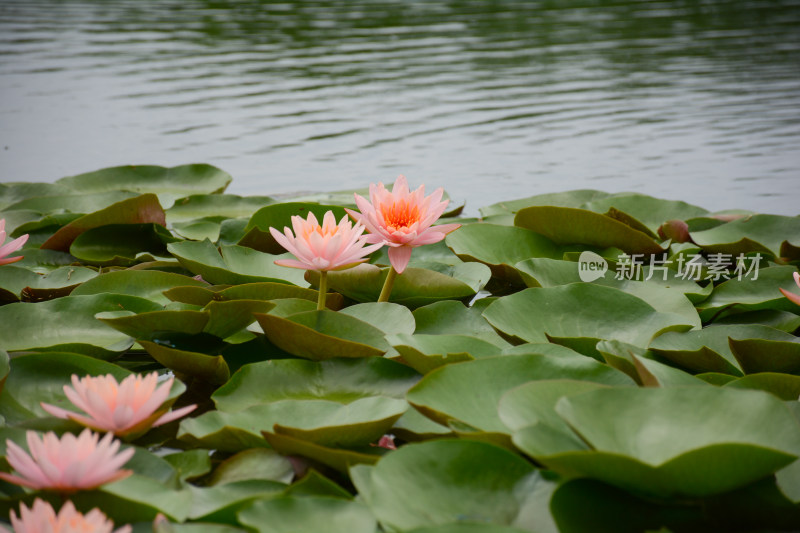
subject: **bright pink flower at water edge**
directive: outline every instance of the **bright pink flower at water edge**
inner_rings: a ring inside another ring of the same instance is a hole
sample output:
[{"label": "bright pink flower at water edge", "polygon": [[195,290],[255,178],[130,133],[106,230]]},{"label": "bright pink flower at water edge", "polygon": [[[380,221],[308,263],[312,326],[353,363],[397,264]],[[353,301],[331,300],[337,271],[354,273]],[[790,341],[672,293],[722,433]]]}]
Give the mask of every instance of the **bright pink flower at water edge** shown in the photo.
[{"label": "bright pink flower at water edge", "polygon": [[7,235],[5,231],[5,219],[0,219],[0,265],[12,263],[23,259],[23,256],[7,257],[12,253],[22,248],[22,247],[27,241],[30,235],[26,234],[6,244],[4,244]]},{"label": "bright pink flower at water edge", "polygon": [[144,377],[137,375],[131,375],[123,379],[119,384],[111,374],[95,377],[89,376],[79,379],[77,375],[72,375],[72,387],[64,386],[65,395],[75,406],[84,411],[85,415],[69,411],[53,405],[42,403],[42,408],[53,416],[72,420],[98,431],[111,432],[119,436],[142,431],[177,419],[196,409],[194,404],[168,413],[169,406],[164,406],[173,383],[172,377],[157,387],[158,373],[154,372]]},{"label": "bright pink flower at water edge", "polygon": [[369,254],[382,247],[383,243],[367,246],[367,236],[363,235],[365,229],[360,223],[353,226],[346,215],[337,225],[333,212],[329,211],[324,214],[322,226],[319,224],[314,214],[310,212],[306,220],[299,216],[291,217],[294,233],[286,226],[283,234],[270,226],[270,232],[277,242],[297,258],[297,260],[283,259],[275,261],[278,265],[309,270],[326,271],[346,269],[366,261]]},{"label": "bright pink flower at water edge", "polygon": [[63,435],[60,440],[52,431],[40,438],[35,431],[27,431],[27,441],[30,455],[14,442],[7,439],[7,461],[19,475],[0,472],[0,479],[30,488],[68,492],[91,489],[129,476],[133,471],[120,469],[134,455],[134,448],[129,448],[118,453],[120,442],[113,439],[113,433],[107,433],[102,440],[89,429],[85,429],[78,437],[69,433]]},{"label": "bright pink flower at water edge", "polygon": [[449,201],[441,201],[443,188],[438,188],[428,197],[424,197],[424,185],[410,193],[405,176],[399,175],[391,192],[385,189],[383,183],[371,184],[369,189],[371,203],[355,193],[355,201],[361,213],[348,209],[348,213],[357,221],[363,224],[370,233],[367,242],[384,242],[390,247],[388,253],[391,264],[397,273],[402,273],[408,264],[413,247],[439,242],[449,233],[459,228],[461,224],[432,225],[444,213]]},{"label": "bright pink flower at water edge", "polygon": [[[19,518],[12,509],[11,514],[11,523],[14,533],[112,533],[114,525],[99,509],[93,509],[85,515],[77,511],[72,502],[67,501],[57,514],[49,503],[37,498],[30,509],[21,503]],[[130,533],[132,526],[123,526],[113,533]],[[7,529],[0,526],[0,532],[11,532]]]},{"label": "bright pink flower at water edge", "polygon": [[[779,289],[783,294],[783,295],[791,301],[799,305],[800,305],[800,295],[785,290],[781,288]],[[800,288],[800,273],[794,271],[793,276],[796,283]]]}]

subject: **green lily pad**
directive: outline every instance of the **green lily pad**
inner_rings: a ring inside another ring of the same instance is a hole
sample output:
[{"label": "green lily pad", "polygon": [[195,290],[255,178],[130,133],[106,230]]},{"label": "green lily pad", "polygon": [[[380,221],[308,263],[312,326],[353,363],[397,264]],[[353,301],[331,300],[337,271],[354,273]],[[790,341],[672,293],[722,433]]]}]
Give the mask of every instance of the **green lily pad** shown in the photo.
[{"label": "green lily pad", "polygon": [[[346,405],[324,400],[305,400],[297,417],[284,423],[275,423],[270,433],[285,435],[324,446],[336,448],[350,448],[368,445],[379,440],[383,436],[408,408],[408,403],[404,400],[377,396],[354,400]],[[311,402],[315,403],[311,412]],[[318,405],[314,402],[325,402]]]},{"label": "green lily pad", "polygon": [[186,350],[182,350],[143,340],[138,340],[139,344],[159,363],[181,375],[191,376],[214,385],[219,385],[226,382],[230,376],[230,369],[223,356],[219,355],[214,356]]},{"label": "green lily pad", "polygon": [[410,530],[405,530],[409,533],[524,533],[524,530],[508,526],[501,526],[494,524],[490,524],[470,523],[467,522],[463,523],[455,523],[436,526],[417,528]]},{"label": "green lily pad", "polygon": [[317,361],[337,357],[367,357],[383,355],[390,347],[384,339],[384,332],[365,322],[354,317],[327,310],[297,313],[285,318],[269,314],[254,314],[270,342],[287,352],[297,356]]},{"label": "green lily pad", "polygon": [[7,207],[27,198],[42,196],[49,196],[63,194],[68,194],[72,192],[68,187],[51,183],[37,182],[11,182],[7,183],[0,183],[0,210],[6,211]]},{"label": "green lily pad", "polygon": [[638,346],[647,346],[653,338],[667,331],[684,331],[693,327],[682,316],[657,312],[641,299],[616,289],[592,284],[581,283],[547,288],[531,288],[497,299],[482,314],[496,328],[504,333],[529,342],[547,342],[554,339],[583,353],[596,354],[595,345],[599,340],[614,339]]},{"label": "green lily pad", "polygon": [[459,302],[451,301],[441,301],[418,308],[413,311],[416,324],[415,334],[445,335],[450,334],[471,336],[488,342],[502,348],[507,348],[511,346],[509,342],[502,338],[492,326],[482,315],[482,310],[476,306],[468,307]]},{"label": "green lily pad", "polygon": [[211,301],[201,310],[186,309],[178,310],[162,310],[136,314],[108,313],[96,316],[104,323],[138,340],[149,340],[167,344],[168,340],[202,333],[225,339],[241,331],[255,320],[254,313],[261,313],[269,311],[276,305],[272,302],[259,300],[232,300],[223,302]]},{"label": "green lily pad", "polygon": [[[800,338],[788,333],[780,332],[785,335],[782,339],[774,340],[760,338],[748,339],[741,339],[729,338],[729,344],[731,351],[745,374],[753,374],[763,372],[775,372],[791,374],[800,374]],[[769,334],[778,337],[780,335],[770,328]]]},{"label": "green lily pad", "polygon": [[767,309],[763,310],[749,311],[739,313],[730,314],[712,321],[714,325],[751,324],[759,324],[790,333],[800,328],[800,316],[791,312]]},{"label": "green lily pad", "polygon": [[285,436],[326,447],[339,448],[353,448],[375,442],[387,432],[408,407],[404,400],[378,396],[355,399],[347,404],[325,400],[297,400],[291,399],[252,406],[237,412],[210,411],[192,419],[186,419],[181,422],[179,438],[188,442],[198,442],[206,446],[228,451],[237,451],[251,447],[251,443],[260,439],[262,431]]},{"label": "green lily pad", "polygon": [[86,296],[68,296],[49,301],[34,303],[13,303],[0,307],[0,321],[4,326],[0,331],[0,345],[10,352],[43,349],[50,351],[72,351],[107,359],[115,357],[121,352],[129,348],[133,341],[130,337],[112,329],[96,319],[94,315],[100,312],[126,310],[137,312],[153,311],[161,306],[140,297],[114,294],[99,294]]},{"label": "green lily pad", "polygon": [[350,467],[350,475],[360,495],[386,531],[403,531],[414,528],[467,521],[503,525],[513,525],[519,520],[526,496],[532,491],[540,479],[532,466],[516,454],[491,444],[464,440],[436,440],[428,442],[406,445],[387,455],[373,467],[365,466]]},{"label": "green lily pad", "polygon": [[407,442],[415,442],[454,436],[452,429],[443,425],[437,423],[423,415],[415,409],[408,409],[398,420],[391,429],[391,434]]},{"label": "green lily pad", "polygon": [[245,235],[237,244],[264,252],[274,254],[283,254],[286,250],[275,241],[269,231],[270,226],[282,233],[284,227],[292,228],[291,216],[300,216],[306,220],[309,213],[313,213],[319,222],[323,221],[324,214],[328,211],[332,211],[337,221],[348,215],[342,206],[330,205],[323,205],[305,202],[286,202],[264,206],[253,214],[245,229]]},{"label": "green lily pad", "polygon": [[708,299],[696,305],[704,320],[709,320],[723,311],[731,311],[738,312],[771,309],[798,313],[798,306],[785,297],[780,291],[781,288],[790,292],[797,291],[797,286],[794,281],[793,274],[798,269],[790,266],[775,266],[758,269],[758,278],[744,277],[740,280],[735,278],[721,283],[715,287]]},{"label": "green lily pad", "polygon": [[[748,368],[754,371],[763,371],[783,365],[791,367],[796,364],[792,362],[797,356],[797,338],[790,334],[766,326],[751,324],[753,325],[713,325],[700,330],[685,332],[669,332],[653,340],[649,348],[658,355],[694,372],[716,372],[740,376],[744,370],[731,349],[730,339],[736,341],[755,340],[755,342],[734,343],[739,346],[740,356],[749,363]],[[772,348],[770,341],[774,341],[781,351],[773,356],[768,353]],[[768,361],[762,363],[756,359],[762,356],[769,357]]]},{"label": "green lily pad", "polygon": [[607,192],[586,189],[553,193],[549,193],[533,196],[526,198],[505,201],[479,208],[480,213],[484,218],[509,214],[515,214],[521,209],[532,206],[554,206],[578,208],[588,202],[609,196]]},{"label": "green lily pad", "polygon": [[209,482],[210,485],[222,485],[233,482],[251,479],[257,479],[277,481],[283,483],[290,483],[295,475],[290,461],[273,450],[264,448],[252,448],[243,451],[223,461],[215,470]]},{"label": "green lily pad", "polygon": [[209,314],[201,311],[187,310],[159,310],[136,314],[114,312],[98,314],[96,318],[111,327],[137,340],[147,340],[160,339],[161,335],[173,332],[186,335],[195,335],[203,332],[209,320]]},{"label": "green lily pad", "polygon": [[490,267],[493,276],[519,284],[523,282],[514,266],[517,262],[533,257],[561,258],[562,250],[546,237],[519,227],[488,224],[468,224],[461,227],[458,231],[450,233],[446,238],[447,246],[463,261],[478,261]]},{"label": "green lily pad", "polygon": [[151,223],[165,226],[165,214],[155,194],[144,194],[135,197],[120,201],[98,211],[83,216],[62,227],[41,245],[41,248],[67,252],[78,236],[91,229],[114,224],[144,224]]},{"label": "green lily pad", "polygon": [[800,241],[796,237],[800,232],[800,218],[775,215],[758,214],[737,219],[704,231],[691,231],[691,239],[708,253],[738,254],[743,253],[756,252],[765,253],[777,257],[785,256],[791,259],[798,259],[797,249],[800,245]]},{"label": "green lily pad", "polygon": [[289,496],[314,496],[333,497],[348,500],[353,500],[353,495],[335,482],[320,474],[316,470],[310,469],[301,478],[284,491],[284,495]]},{"label": "green lily pad", "polygon": [[[281,316],[294,313],[277,313],[277,307],[283,307],[284,302],[291,301],[295,302],[302,299],[312,304],[312,306],[299,308],[296,312],[316,309],[316,304],[318,300],[318,291],[281,283],[264,282],[258,283],[248,283],[229,287],[225,286],[209,286],[205,283],[199,282],[200,286],[196,287],[181,286],[165,291],[164,296],[173,301],[187,303],[195,305],[204,306],[213,301],[229,301],[246,299],[255,300],[273,301],[276,307],[272,312]],[[344,306],[344,298],[338,293],[326,293],[326,305],[328,309],[339,310]]]},{"label": "green lily pad", "polygon": [[112,224],[89,229],[78,236],[72,243],[69,249],[71,255],[86,264],[101,266],[118,265],[128,266],[137,262],[136,258],[139,254],[146,253],[161,256],[166,256],[166,243],[179,241],[162,226],[157,224]]},{"label": "green lily pad", "polygon": [[550,508],[560,533],[583,533],[587,531],[593,531],[613,533],[628,533],[680,531],[711,531],[718,530],[718,523],[708,519],[701,506],[682,502],[675,503],[655,502],[650,499],[640,498],[628,492],[592,479],[574,479],[561,484],[552,495]]},{"label": "green lily pad", "polygon": [[210,194],[223,192],[232,179],[229,174],[213,166],[206,164],[188,164],[169,168],[150,165],[132,165],[106,168],[91,172],[59,179],[54,183],[82,193],[94,193],[118,190],[124,190],[142,193],[170,194],[179,197],[195,194]]},{"label": "green lily pad", "polygon": [[217,524],[205,522],[188,522],[180,524],[171,522],[167,520],[161,521],[153,521],[152,528],[153,533],[245,533],[245,529],[223,524]]},{"label": "green lily pad", "polygon": [[185,222],[206,217],[214,217],[237,218],[249,217],[259,209],[276,201],[272,198],[265,196],[251,196],[245,197],[229,194],[202,194],[198,195],[191,195],[177,200],[166,212],[167,222],[172,223]]},{"label": "green lily pad", "polygon": [[165,306],[171,300],[163,293],[174,287],[191,287],[198,288],[207,287],[205,283],[183,275],[173,273],[150,270],[121,270],[107,272],[89,281],[83,283],[73,291],[73,295],[87,295],[105,293],[127,294],[148,299]]},{"label": "green lily pad", "polygon": [[219,250],[208,240],[199,242],[187,241],[168,244],[167,249],[190,272],[201,275],[204,280],[213,284],[225,284],[234,285],[246,283],[263,282],[287,283],[302,286],[306,285],[302,270],[283,267],[274,264],[275,260],[283,257],[259,252],[250,248],[232,245],[224,245]]},{"label": "green lily pad", "polygon": [[516,355],[492,357],[451,365],[445,365],[426,374],[420,382],[409,390],[407,398],[411,405],[436,422],[447,425],[454,421],[473,428],[475,432],[500,434],[497,442],[508,442],[502,435],[510,435],[510,431],[500,419],[496,409],[502,395],[514,387],[533,380],[558,379],[574,379],[612,385],[623,385],[632,384],[631,379],[614,369],[583,356]]},{"label": "green lily pad", "polygon": [[187,479],[194,479],[209,473],[212,467],[209,455],[206,450],[197,449],[173,453],[163,456],[163,460],[167,462],[175,471],[181,483],[185,483]]},{"label": "green lily pad", "polygon": [[347,472],[348,468],[353,465],[364,464],[375,464],[388,450],[375,446],[363,446],[355,449],[333,448],[284,434],[274,433],[263,431],[262,435],[273,449],[284,455],[307,458],[315,464],[322,465],[343,473]]},{"label": "green lily pad", "polygon": [[689,386],[706,385],[707,381],[676,368],[667,365],[657,360],[654,353],[643,348],[616,341],[602,341],[597,344],[597,349],[602,355],[607,364],[627,374],[639,385],[651,387],[674,386]]},{"label": "green lily pad", "polygon": [[[390,298],[391,302],[404,305],[412,309],[441,300],[472,298],[488,281],[491,274],[487,266],[476,263],[463,263],[451,266],[442,265],[444,273],[422,268],[410,267],[396,278]],[[363,264],[341,271],[330,271],[327,276],[329,288],[359,302],[374,302],[378,299],[389,269],[367,264]],[[318,274],[309,270],[309,280],[317,286]]]},{"label": "green lily pad", "polygon": [[[27,198],[10,205],[5,209],[14,210],[31,210],[41,214],[54,214],[63,213],[84,214],[98,211],[118,202],[137,196],[137,192],[116,190],[97,193],[84,193],[76,194],[73,190],[66,194],[62,194],[35,196]],[[32,228],[19,228],[24,231],[30,231]]]},{"label": "green lily pad", "polygon": [[784,401],[796,401],[800,395],[800,376],[773,372],[764,372],[760,373],[749,374],[743,377],[727,382],[723,386],[727,387],[747,389],[762,390],[773,394]]},{"label": "green lily pad", "polygon": [[607,216],[581,209],[551,206],[535,206],[525,208],[517,212],[514,224],[543,235],[558,244],[582,244],[602,248],[614,247],[631,254],[661,254],[666,249],[648,235],[624,223]]},{"label": "green lily pad", "polygon": [[[442,269],[441,265],[456,265],[464,262],[446,245],[444,240],[433,244],[416,247],[413,251],[408,266],[419,268],[429,268],[436,271],[435,265]],[[369,263],[382,266],[387,266],[391,264],[388,254],[390,247],[384,246],[370,255]],[[452,223],[459,223],[462,219],[454,219]]]},{"label": "green lily pad", "polygon": [[411,312],[406,307],[396,304],[385,302],[372,302],[353,305],[340,310],[340,313],[351,316],[370,324],[387,334],[412,334],[415,329],[415,321]]},{"label": "green lily pad", "polygon": [[377,523],[369,510],[361,503],[329,497],[286,497],[258,501],[239,512],[238,516],[241,523],[260,533],[294,533],[298,531],[324,531],[328,533],[375,533]]},{"label": "green lily pad", "polygon": [[15,301],[21,298],[28,301],[36,301],[47,300],[71,294],[78,285],[97,276],[98,272],[92,269],[79,266],[69,266],[61,267],[44,274],[38,274],[28,269],[12,265],[4,265],[0,271],[0,288],[9,293],[7,301]]},{"label": "green lily pad", "polygon": [[569,427],[563,419],[556,414],[555,406],[560,398],[602,388],[609,387],[596,382],[561,379],[530,381],[509,390],[500,399],[497,406],[499,418],[507,428],[513,432],[535,424],[541,422],[550,426],[559,428],[563,431],[569,431]]},{"label": "green lily pad", "polygon": [[538,423],[516,432],[512,438],[518,447],[547,467],[567,477],[590,477],[627,490],[659,497],[704,497],[723,493],[745,485],[772,473],[795,460],[800,451],[800,427],[780,400],[765,392],[711,387],[669,387],[665,388],[614,388],[591,391],[560,399],[554,409],[574,430],[586,444],[575,446],[576,440],[565,446],[565,441],[551,438]]},{"label": "green lily pad", "polygon": [[188,489],[192,496],[192,503],[188,518],[206,521],[239,525],[236,516],[239,511],[247,507],[253,502],[265,498],[278,497],[287,487],[282,483],[269,480],[244,480],[220,486],[201,487],[189,485]]},{"label": "green lily pad", "polygon": [[214,242],[218,241],[221,228],[221,221],[227,220],[222,217],[208,217],[200,219],[196,219],[184,222],[178,222],[171,225],[173,232],[178,236],[184,239],[200,241],[207,240]]},{"label": "green lily pad", "polygon": [[360,359],[331,359],[319,362],[295,359],[266,361],[243,366],[228,382],[211,396],[220,411],[235,412],[254,405],[269,403],[286,399],[319,399],[348,403],[357,399],[375,396],[383,396],[401,399],[405,397],[406,391],[419,380],[419,375],[404,365],[380,358]]},{"label": "green lily pad", "polygon": [[661,199],[646,195],[634,193],[622,193],[608,196],[590,201],[580,206],[584,209],[600,213],[607,213],[612,210],[622,212],[645,224],[653,232],[666,221],[674,219],[684,220],[707,215],[708,211],[700,207],[679,201]]},{"label": "green lily pad", "polygon": [[461,335],[421,335],[399,334],[387,336],[387,340],[401,355],[404,362],[419,372],[425,374],[442,365],[471,360],[478,358],[499,355],[502,350],[498,346],[478,338]]}]

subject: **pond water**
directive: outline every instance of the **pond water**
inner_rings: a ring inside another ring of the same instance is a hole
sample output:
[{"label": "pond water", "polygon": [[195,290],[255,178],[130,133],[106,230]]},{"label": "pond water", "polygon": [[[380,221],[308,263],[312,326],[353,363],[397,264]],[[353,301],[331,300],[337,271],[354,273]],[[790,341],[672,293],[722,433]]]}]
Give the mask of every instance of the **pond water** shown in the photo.
[{"label": "pond water", "polygon": [[594,188],[613,192],[630,190],[694,203],[713,210],[732,208],[796,215],[800,201],[800,2],[785,0],[665,0],[415,1],[393,0],[246,2],[199,0],[1,0],[0,9],[0,181],[45,181],[113,165],[211,163],[234,175],[229,192],[248,195],[357,188],[405,174],[412,185],[444,186],[456,202],[466,201],[468,215],[493,202],[565,189]]}]

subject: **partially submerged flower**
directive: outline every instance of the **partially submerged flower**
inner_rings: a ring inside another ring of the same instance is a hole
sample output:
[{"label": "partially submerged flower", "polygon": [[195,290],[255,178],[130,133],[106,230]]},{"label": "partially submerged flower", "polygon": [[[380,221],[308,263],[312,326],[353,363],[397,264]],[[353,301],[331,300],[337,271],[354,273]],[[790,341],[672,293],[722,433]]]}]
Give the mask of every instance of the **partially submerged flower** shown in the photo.
[{"label": "partially submerged flower", "polygon": [[61,418],[73,420],[83,425],[98,431],[111,432],[119,436],[138,433],[180,418],[195,409],[196,405],[192,405],[169,412],[169,406],[165,404],[173,383],[172,377],[157,387],[158,373],[152,372],[146,376],[130,375],[118,383],[111,374],[96,377],[88,376],[79,379],[77,375],[72,374],[72,387],[64,385],[64,393],[72,403],[87,414],[75,413],[50,404],[42,403],[42,408],[51,415]]},{"label": "partially submerged flower", "polygon": [[[782,292],[785,297],[796,304],[800,305],[800,295],[787,291],[782,288],[778,289]],[[793,276],[796,283],[800,288],[800,273],[794,271]]]},{"label": "partially submerged flower", "polygon": [[410,193],[405,176],[399,175],[390,193],[382,183],[370,184],[370,202],[355,193],[355,201],[361,213],[348,209],[348,213],[357,221],[363,224],[370,233],[366,242],[383,242],[389,246],[388,255],[393,268],[400,275],[408,265],[413,247],[440,242],[449,233],[459,228],[461,224],[432,225],[444,213],[449,201],[442,201],[443,189],[438,187],[430,196],[424,197],[424,185]]},{"label": "partially submerged flower", "polygon": [[[67,501],[57,514],[49,503],[37,498],[30,509],[21,503],[19,518],[12,509],[10,517],[14,533],[112,533],[114,525],[99,509],[95,508],[85,514],[78,512],[71,501]],[[130,533],[132,527],[127,525],[118,529],[113,533]],[[12,533],[7,529],[0,526],[0,532]]]},{"label": "partially submerged flower", "polygon": [[274,262],[278,265],[322,272],[346,269],[367,261],[367,256],[383,246],[383,243],[368,245],[367,236],[363,235],[365,228],[360,223],[353,226],[346,216],[337,224],[333,212],[329,211],[324,214],[322,226],[319,224],[314,214],[310,212],[306,221],[300,216],[291,217],[294,233],[286,226],[283,234],[270,226],[270,232],[278,243],[298,259],[282,259]]},{"label": "partially submerged flower", "polygon": [[88,428],[78,436],[68,433],[59,438],[52,432],[48,432],[41,439],[35,431],[28,431],[26,435],[30,455],[11,440],[7,440],[7,461],[19,475],[0,472],[0,479],[37,490],[52,490],[64,493],[92,489],[108,483],[122,479],[132,474],[131,470],[120,469],[134,454],[134,448],[129,448],[118,453],[120,442],[113,439],[113,433],[106,434],[102,439]]},{"label": "partially submerged flower", "polygon": [[5,219],[0,219],[0,265],[8,264],[22,260],[24,256],[7,257],[12,253],[22,248],[29,238],[28,234],[23,235],[20,237],[5,244],[4,243],[7,235],[5,229]]}]

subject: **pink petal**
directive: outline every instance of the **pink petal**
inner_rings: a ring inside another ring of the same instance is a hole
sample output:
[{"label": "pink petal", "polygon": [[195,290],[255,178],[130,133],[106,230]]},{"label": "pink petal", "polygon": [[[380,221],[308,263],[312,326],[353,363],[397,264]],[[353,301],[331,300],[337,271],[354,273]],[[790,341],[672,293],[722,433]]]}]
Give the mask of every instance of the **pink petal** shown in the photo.
[{"label": "pink petal", "polygon": [[165,414],[153,423],[152,427],[156,427],[170,422],[180,418],[193,411],[196,407],[198,406],[194,404],[177,409]]},{"label": "pink petal", "polygon": [[417,237],[413,242],[413,246],[420,246],[434,243],[439,242],[445,238],[445,233],[443,233],[429,229]]},{"label": "pink petal", "polygon": [[409,262],[412,250],[412,247],[408,246],[400,246],[398,247],[391,247],[388,251],[388,255],[392,266],[398,274],[402,274]]},{"label": "pink petal", "polygon": [[278,265],[288,267],[297,268],[305,270],[313,269],[312,265],[299,261],[291,259],[280,259],[273,262]]},{"label": "pink petal", "polygon": [[392,190],[392,194],[398,199],[404,198],[409,195],[409,190],[407,181],[404,175],[399,175],[394,184]]},{"label": "pink petal", "polygon": [[798,305],[800,305],[800,295],[787,291],[782,288],[779,288],[779,289],[783,295],[791,301]]},{"label": "pink petal", "polygon": [[27,242],[30,235],[26,234],[22,236],[5,244],[5,245],[0,246],[0,258],[4,257],[11,253],[21,249],[23,245]]},{"label": "pink petal", "polygon": [[146,418],[156,411],[167,399],[174,381],[174,378],[170,378],[163,383],[153,392],[149,394],[146,401],[137,407],[137,422]]},{"label": "pink petal", "polygon": [[12,475],[4,472],[0,472],[0,479],[4,480],[10,483],[34,489],[38,489],[47,485],[38,480],[31,480],[17,476]]}]

